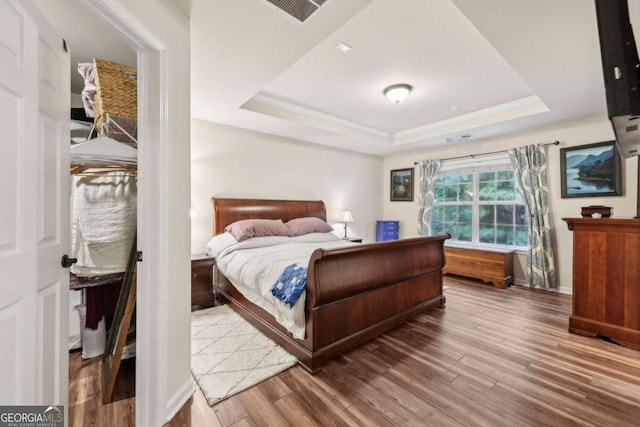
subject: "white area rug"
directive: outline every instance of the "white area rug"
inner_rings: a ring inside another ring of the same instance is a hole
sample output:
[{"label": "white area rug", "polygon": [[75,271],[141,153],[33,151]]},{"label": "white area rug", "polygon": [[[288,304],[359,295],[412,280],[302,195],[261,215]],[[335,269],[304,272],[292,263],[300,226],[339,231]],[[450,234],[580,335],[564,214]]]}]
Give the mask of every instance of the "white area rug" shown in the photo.
[{"label": "white area rug", "polygon": [[192,352],[191,362],[193,375],[210,406],[271,377],[295,364],[297,359],[261,333],[225,304],[191,313],[191,341]]}]

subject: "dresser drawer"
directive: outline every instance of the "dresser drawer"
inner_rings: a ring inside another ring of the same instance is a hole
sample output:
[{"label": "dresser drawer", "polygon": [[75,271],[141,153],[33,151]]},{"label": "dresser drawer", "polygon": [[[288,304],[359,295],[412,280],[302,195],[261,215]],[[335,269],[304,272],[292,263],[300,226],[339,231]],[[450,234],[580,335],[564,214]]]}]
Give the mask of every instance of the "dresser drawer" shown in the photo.
[{"label": "dresser drawer", "polygon": [[378,221],[377,224],[377,228],[380,229],[388,231],[397,231],[399,228],[399,222],[397,221]]},{"label": "dresser drawer", "polygon": [[383,241],[398,240],[399,236],[398,233],[391,233],[393,234],[387,233],[378,233],[376,236],[376,241]]},{"label": "dresser drawer", "polygon": [[213,264],[204,263],[195,264],[195,266],[192,262],[191,275],[192,273],[192,282],[210,282],[212,279],[212,268]]},{"label": "dresser drawer", "polygon": [[191,263],[191,303],[192,311],[214,306],[215,301],[213,287],[213,268],[215,260],[202,255],[193,255]]}]

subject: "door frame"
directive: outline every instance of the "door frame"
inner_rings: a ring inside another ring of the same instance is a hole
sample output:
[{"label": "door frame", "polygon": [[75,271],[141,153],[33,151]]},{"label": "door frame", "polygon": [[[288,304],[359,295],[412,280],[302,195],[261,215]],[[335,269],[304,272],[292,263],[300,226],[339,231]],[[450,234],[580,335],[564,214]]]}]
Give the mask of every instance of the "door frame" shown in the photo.
[{"label": "door frame", "polygon": [[167,286],[167,278],[163,271],[161,260],[167,258],[166,238],[168,229],[167,208],[168,185],[164,177],[168,176],[167,156],[168,132],[168,85],[167,46],[146,27],[134,14],[117,0],[77,0],[84,4],[128,41],[132,49],[137,50],[138,86],[138,206],[138,250],[143,252],[144,261],[137,266],[136,336],[136,425],[160,425],[166,422],[167,411],[173,409],[166,407],[166,377],[160,375],[162,366],[166,366],[166,336],[162,320],[163,296]]}]

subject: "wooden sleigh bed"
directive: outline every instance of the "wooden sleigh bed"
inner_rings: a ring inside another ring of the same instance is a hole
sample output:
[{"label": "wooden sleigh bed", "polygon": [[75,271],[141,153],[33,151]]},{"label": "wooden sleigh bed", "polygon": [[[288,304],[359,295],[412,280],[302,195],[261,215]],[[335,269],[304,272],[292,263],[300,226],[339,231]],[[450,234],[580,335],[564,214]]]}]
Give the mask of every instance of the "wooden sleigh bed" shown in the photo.
[{"label": "wooden sleigh bed", "polygon": [[[449,236],[434,236],[358,245],[354,247],[326,250],[318,249],[312,254],[308,267],[305,315],[305,340],[295,339],[266,311],[249,301],[216,269],[213,275],[219,297],[227,301],[234,310],[296,357],[301,365],[313,373],[330,359],[405,322],[409,318],[434,307],[445,307],[442,280],[442,269],[445,263],[444,242]],[[218,198],[212,199],[214,213],[214,234],[221,234],[227,225],[242,219],[281,219],[285,221],[295,218],[312,216],[327,220],[323,201],[292,201]]]}]

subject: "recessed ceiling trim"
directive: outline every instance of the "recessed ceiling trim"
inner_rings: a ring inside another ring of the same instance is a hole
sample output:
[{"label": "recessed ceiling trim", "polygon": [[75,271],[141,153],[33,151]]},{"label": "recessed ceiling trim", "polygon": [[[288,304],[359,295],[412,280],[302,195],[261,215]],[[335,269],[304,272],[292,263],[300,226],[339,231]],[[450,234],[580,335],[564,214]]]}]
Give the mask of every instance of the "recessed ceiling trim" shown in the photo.
[{"label": "recessed ceiling trim", "polygon": [[367,126],[290,102],[266,93],[261,91],[240,107],[245,110],[268,115],[295,122],[304,122],[309,125],[345,134],[362,134],[380,137],[389,140],[391,146],[397,146],[467,131],[471,129],[549,111],[548,107],[535,95],[500,104],[447,119],[434,122],[410,129],[392,133]]},{"label": "recessed ceiling trim", "polygon": [[525,117],[544,112],[548,112],[549,109],[536,94],[505,103],[496,105],[464,114],[394,133],[392,146],[396,146],[442,135],[465,131],[477,127],[501,122],[517,118]]},{"label": "recessed ceiling trim", "polygon": [[[367,126],[308,108],[262,93],[258,93],[252,97],[250,101],[254,101],[263,104],[280,109],[291,112],[320,121],[329,123],[341,127],[355,130],[377,136],[391,139],[392,135],[391,133]],[[248,101],[242,108],[253,111]]]}]

